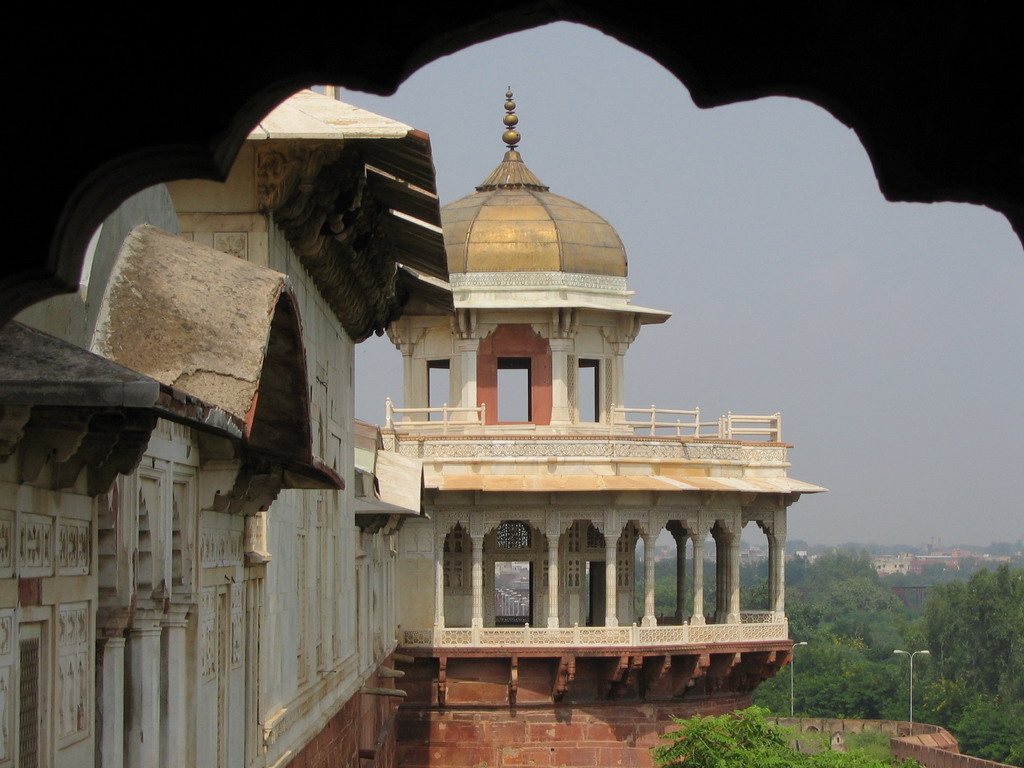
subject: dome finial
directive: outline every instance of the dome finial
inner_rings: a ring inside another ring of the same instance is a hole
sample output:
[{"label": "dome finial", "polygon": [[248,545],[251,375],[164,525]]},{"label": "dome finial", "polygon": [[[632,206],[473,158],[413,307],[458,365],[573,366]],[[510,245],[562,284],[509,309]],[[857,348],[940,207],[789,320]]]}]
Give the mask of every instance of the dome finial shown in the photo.
[{"label": "dome finial", "polygon": [[513,93],[509,85],[506,95],[506,100],[504,105],[506,112],[503,121],[506,129],[501,138],[510,150],[515,150],[521,138],[520,134],[515,128],[519,121],[519,117],[515,114],[516,104],[513,98]]}]

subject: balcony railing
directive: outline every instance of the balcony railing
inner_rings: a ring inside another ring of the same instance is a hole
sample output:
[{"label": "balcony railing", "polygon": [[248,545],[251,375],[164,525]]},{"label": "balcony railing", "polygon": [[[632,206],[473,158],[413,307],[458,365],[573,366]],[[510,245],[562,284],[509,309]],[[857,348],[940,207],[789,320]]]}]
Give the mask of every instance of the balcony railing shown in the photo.
[{"label": "balcony railing", "polygon": [[689,410],[678,410],[659,408],[653,404],[648,408],[630,408],[612,405],[611,410],[612,414],[611,425],[613,429],[623,427],[632,429],[634,434],[652,436],[668,436],[719,439],[763,438],[770,442],[781,442],[781,414],[761,415],[734,414],[730,411],[715,421],[700,421],[700,408]]},{"label": "balcony railing", "polygon": [[401,644],[410,647],[496,647],[515,646],[519,647],[622,646],[675,646],[714,643],[729,643],[784,640],[788,638],[788,622],[783,617],[764,622],[764,612],[758,612],[758,619],[748,624],[745,613],[741,624],[678,625],[647,627],[634,625],[621,627],[595,627],[535,628],[528,625],[523,627],[475,627],[416,629],[403,631]]},{"label": "balcony railing", "polygon": [[[486,422],[486,404],[475,407],[450,407],[446,404],[440,407],[406,408],[394,407],[392,399],[386,398],[386,429],[402,432],[413,431],[418,433],[436,431],[443,435],[448,435],[450,426],[458,425],[462,429],[468,426],[482,428]],[[440,419],[432,419],[431,415],[439,415]],[[421,416],[418,420],[412,416]]]},{"label": "balcony railing", "polygon": [[[652,405],[648,408],[629,408],[612,404],[610,426],[613,433],[631,433],[636,436],[651,436],[737,440],[762,439],[768,442],[781,442],[781,414],[757,415],[727,413],[714,421],[700,421],[700,408],[689,410],[665,409]],[[391,399],[386,399],[386,429],[400,433],[431,434],[447,435],[453,433],[463,435],[486,428],[486,406],[468,407],[451,407],[446,404],[440,407],[395,407]]]}]

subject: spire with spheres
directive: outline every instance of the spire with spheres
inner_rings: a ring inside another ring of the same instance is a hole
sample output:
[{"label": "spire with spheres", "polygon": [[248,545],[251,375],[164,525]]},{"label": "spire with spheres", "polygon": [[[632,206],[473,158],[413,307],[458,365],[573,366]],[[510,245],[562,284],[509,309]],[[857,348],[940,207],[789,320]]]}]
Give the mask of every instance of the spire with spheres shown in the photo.
[{"label": "spire with spheres", "polygon": [[480,185],[476,187],[477,191],[485,191],[497,189],[531,189],[539,191],[548,191],[549,187],[543,184],[525,165],[517,148],[521,138],[520,132],[516,129],[519,119],[515,112],[516,106],[511,88],[506,91],[504,107],[506,112],[503,118],[505,130],[501,138],[508,148],[501,163]]},{"label": "spire with spheres", "polygon": [[525,165],[518,149],[521,138],[513,93],[510,88],[505,95],[502,140],[505,145],[504,157],[495,170],[470,194],[444,206],[441,215],[452,285],[463,285],[461,275],[473,274],[474,285],[508,284],[508,273],[542,273],[526,279],[530,285],[540,285],[536,280],[549,281],[552,290],[562,291],[568,283],[566,274],[600,276],[608,279],[617,306],[626,300],[627,259],[625,249],[616,231],[607,221],[581,204],[552,192]]},{"label": "spire with spheres", "polygon": [[516,104],[513,98],[513,93],[510,88],[506,93],[506,99],[505,106],[506,114],[502,120],[507,129],[501,138],[510,149],[515,150],[521,138],[521,134],[515,128],[519,121],[519,117],[515,114]]}]

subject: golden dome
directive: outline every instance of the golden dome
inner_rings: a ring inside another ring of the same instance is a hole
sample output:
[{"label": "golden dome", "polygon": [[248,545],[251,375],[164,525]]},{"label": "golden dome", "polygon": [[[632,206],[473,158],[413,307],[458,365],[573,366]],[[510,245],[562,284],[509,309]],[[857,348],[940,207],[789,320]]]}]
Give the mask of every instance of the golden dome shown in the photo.
[{"label": "golden dome", "polygon": [[526,167],[516,147],[521,137],[516,127],[515,103],[510,89],[506,94],[503,141],[509,146],[501,163],[472,194],[443,207],[441,213],[449,273],[561,272],[626,277],[627,265],[625,250],[614,228],[604,219],[582,205],[553,193]]},{"label": "golden dome", "polygon": [[442,208],[442,220],[449,272],[564,272],[626,277],[627,261],[624,247],[614,228],[603,218],[580,204],[551,192],[524,164],[518,151],[510,148],[499,166],[473,193]]}]

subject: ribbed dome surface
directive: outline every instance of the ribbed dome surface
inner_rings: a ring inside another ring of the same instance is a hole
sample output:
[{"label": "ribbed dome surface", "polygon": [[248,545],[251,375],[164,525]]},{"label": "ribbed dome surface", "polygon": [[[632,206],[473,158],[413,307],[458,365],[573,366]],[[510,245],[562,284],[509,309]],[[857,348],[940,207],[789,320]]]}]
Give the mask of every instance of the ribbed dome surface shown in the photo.
[{"label": "ribbed dome surface", "polygon": [[475,192],[442,208],[442,222],[450,272],[565,272],[626,277],[627,261],[624,247],[615,230],[606,220],[580,204],[551,192],[525,165],[518,151],[509,150],[501,163]]}]

